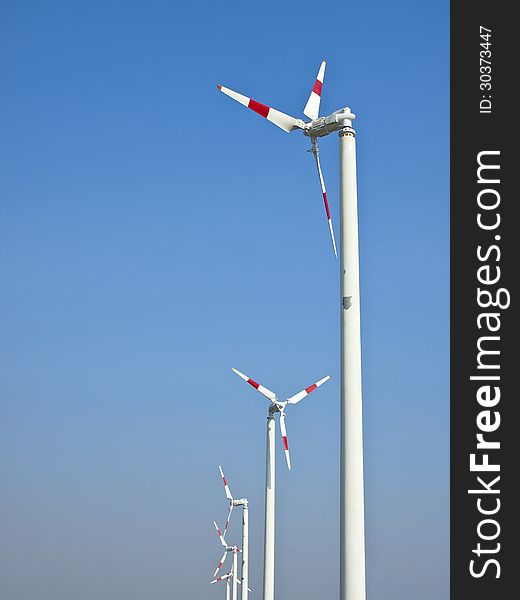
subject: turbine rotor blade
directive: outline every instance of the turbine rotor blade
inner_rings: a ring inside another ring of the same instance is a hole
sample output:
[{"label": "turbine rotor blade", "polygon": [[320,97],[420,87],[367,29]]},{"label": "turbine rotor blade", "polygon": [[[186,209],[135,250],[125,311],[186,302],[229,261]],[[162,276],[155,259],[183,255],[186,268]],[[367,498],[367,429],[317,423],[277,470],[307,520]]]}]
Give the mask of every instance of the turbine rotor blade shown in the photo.
[{"label": "turbine rotor blade", "polygon": [[253,380],[246,375],[234,368],[232,368],[232,371],[248,383],[263,395],[270,400],[274,402],[276,399],[276,394],[267,388]]},{"label": "turbine rotor blade", "polygon": [[224,539],[225,537],[229,526],[231,514],[233,509],[233,504],[230,504],[230,508],[229,509],[223,534]]},{"label": "turbine rotor blade", "polygon": [[228,574],[222,576],[218,578],[214,579],[209,583],[212,584],[213,584],[220,581],[228,579],[231,577],[232,577],[232,573],[228,573]]},{"label": "turbine rotor blade", "polygon": [[285,131],[290,132],[296,129],[303,128],[304,125],[302,121],[266,105],[260,103],[248,97],[223,86],[217,86],[220,91],[262,116]]},{"label": "turbine rotor blade", "polygon": [[323,176],[319,156],[319,150],[317,142],[315,138],[312,141],[312,152],[314,155],[317,167],[324,204],[327,219],[332,243],[334,253],[337,258],[337,252],[335,239],[331,216],[328,202],[324,179]]},{"label": "turbine rotor blade", "polygon": [[303,112],[308,117],[313,120],[318,119],[322,89],[324,78],[326,63],[326,61],[322,61],[320,68],[316,78],[315,83]]},{"label": "turbine rotor blade", "polygon": [[328,374],[327,376],[308,387],[287,399],[288,404],[296,404],[309,394],[326,382],[332,377]]},{"label": "turbine rotor blade", "polygon": [[217,574],[220,569],[223,565],[226,559],[228,552],[227,554],[227,550],[226,550],[223,555],[217,566],[215,571],[213,577],[216,577]]},{"label": "turbine rotor blade", "polygon": [[288,469],[291,470],[291,465],[288,442],[287,433],[285,422],[285,413],[282,412],[280,415],[280,427],[284,449],[286,459],[287,463]]},{"label": "turbine rotor blade", "polygon": [[213,522],[214,526],[217,532],[217,534],[219,538],[222,545],[226,548],[228,547],[224,537],[218,526],[214,520]]},{"label": "turbine rotor blade", "polygon": [[233,502],[233,498],[228,485],[221,466],[219,464],[219,469],[220,473],[223,483],[227,499],[231,502]]}]

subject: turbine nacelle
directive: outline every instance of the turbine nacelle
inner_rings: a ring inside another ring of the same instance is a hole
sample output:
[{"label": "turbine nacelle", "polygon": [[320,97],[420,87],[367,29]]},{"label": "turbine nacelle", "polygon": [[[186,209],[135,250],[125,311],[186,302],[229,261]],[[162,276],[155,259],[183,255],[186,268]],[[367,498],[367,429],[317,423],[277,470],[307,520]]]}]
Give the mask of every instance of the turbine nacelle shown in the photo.
[{"label": "turbine nacelle", "polygon": [[235,500],[232,501],[233,506],[243,506],[247,507],[248,505],[248,500],[245,498],[241,499]]},{"label": "turbine nacelle", "polygon": [[323,137],[343,129],[350,126],[355,117],[348,107],[339,110],[326,117],[320,117],[306,124],[305,128],[303,131],[304,135],[308,137]]},{"label": "turbine nacelle", "polygon": [[273,414],[280,412],[281,413],[285,407],[287,403],[287,402],[283,403],[276,401],[271,401],[271,405],[269,408],[269,412]]}]

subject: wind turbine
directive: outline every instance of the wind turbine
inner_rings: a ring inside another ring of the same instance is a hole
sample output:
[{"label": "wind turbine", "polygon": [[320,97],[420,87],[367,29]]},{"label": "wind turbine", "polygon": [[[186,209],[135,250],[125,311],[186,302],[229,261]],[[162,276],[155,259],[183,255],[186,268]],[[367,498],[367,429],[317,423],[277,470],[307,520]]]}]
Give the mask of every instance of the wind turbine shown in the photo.
[{"label": "wind turbine", "polygon": [[222,581],[226,581],[226,600],[231,600],[231,579],[233,575],[232,569],[230,572],[218,578],[213,579],[210,583],[210,584],[214,584],[219,582]]},{"label": "wind turbine", "polygon": [[[231,600],[231,583],[233,576],[233,567],[230,572],[226,574],[211,581],[210,584],[214,584],[221,581],[226,581],[226,600]],[[240,579],[236,582],[241,585]],[[249,593],[252,590],[248,588]]]},{"label": "wind turbine", "polygon": [[287,432],[285,422],[285,411],[287,406],[297,404],[305,397],[331,378],[330,374],[284,401],[279,400],[274,392],[233,368],[232,370],[270,401],[267,420],[266,478],[265,503],[264,555],[264,586],[263,590],[264,600],[274,600],[274,564],[275,550],[274,546],[275,536],[275,452],[274,415],[279,412],[280,418],[279,422],[287,465],[291,469]]},{"label": "wind turbine", "polygon": [[219,471],[223,483],[226,496],[229,502],[229,508],[223,535],[221,541],[225,537],[229,524],[232,512],[235,506],[242,506],[242,558],[241,581],[242,586],[241,599],[247,600],[249,588],[248,587],[249,547],[248,532],[248,501],[246,498],[234,499],[232,495],[228,484],[221,466],[219,464]]},{"label": "wind turbine", "polygon": [[217,89],[265,118],[285,131],[290,132],[297,130],[302,130],[305,136],[310,137],[312,146],[310,150],[314,155],[317,169],[334,253],[337,257],[336,243],[325,185],[319,157],[319,150],[317,138],[325,136],[334,131],[338,131],[351,124],[351,120],[355,118],[348,107],[339,110],[327,117],[319,117],[319,112],[326,62],[322,61],[312,91],[302,113],[312,120],[308,122],[288,115],[223,86],[219,85]]},{"label": "wind turbine", "polygon": [[[305,122],[222,86],[218,86],[222,92],[259,114],[288,133],[300,129],[304,135],[311,138],[311,150],[315,158],[334,250],[335,244],[328,202],[319,158],[318,139],[334,132],[339,132],[340,150],[340,314],[340,537],[340,600],[365,600],[365,555],[362,397],[359,272],[357,193],[356,172],[356,131],[351,127],[355,116],[347,106],[325,117],[318,117],[325,69],[325,60],[321,65],[308,101],[303,112],[311,121]],[[273,594],[266,596],[264,590],[264,600],[273,600]]]}]

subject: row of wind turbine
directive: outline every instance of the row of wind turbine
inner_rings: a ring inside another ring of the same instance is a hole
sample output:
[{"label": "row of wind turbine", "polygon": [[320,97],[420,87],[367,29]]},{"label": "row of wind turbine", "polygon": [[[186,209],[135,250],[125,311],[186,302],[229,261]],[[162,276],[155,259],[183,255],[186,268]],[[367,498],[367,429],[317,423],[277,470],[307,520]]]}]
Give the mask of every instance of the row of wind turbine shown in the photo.
[{"label": "row of wind turbine", "polygon": [[[219,90],[288,133],[299,130],[312,141],[310,151],[314,155],[334,254],[338,255],[334,231],[319,154],[318,139],[335,132],[339,132],[340,148],[340,308],[340,516],[340,600],[365,600],[364,497],[360,332],[359,271],[355,134],[352,124],[355,116],[347,106],[325,116],[319,116],[326,63],[322,61],[316,79],[303,113],[311,121],[306,121],[289,115],[224,86],[218,85]],[[267,424],[264,549],[264,577],[263,600],[274,600],[275,468],[274,414],[279,413],[279,423],[288,469],[291,465],[286,426],[286,410],[288,405],[295,404],[330,378],[326,377],[284,401],[279,401],[275,393],[233,368],[235,373],[255,388],[270,401]]]}]

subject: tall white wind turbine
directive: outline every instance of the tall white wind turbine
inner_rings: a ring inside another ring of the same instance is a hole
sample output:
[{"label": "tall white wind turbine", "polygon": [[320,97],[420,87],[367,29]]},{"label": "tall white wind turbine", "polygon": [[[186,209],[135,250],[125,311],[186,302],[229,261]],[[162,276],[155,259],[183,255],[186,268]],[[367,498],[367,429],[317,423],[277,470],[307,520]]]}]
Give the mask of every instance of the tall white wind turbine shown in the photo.
[{"label": "tall white wind turbine", "polygon": [[239,371],[233,368],[235,373],[270,401],[267,420],[266,474],[265,501],[264,557],[264,581],[263,596],[264,600],[274,600],[275,535],[275,450],[274,415],[278,412],[281,435],[288,468],[291,469],[291,465],[286,425],[285,423],[287,406],[296,404],[332,377],[329,375],[283,401],[278,400],[276,394]]},{"label": "tall white wind turbine", "polygon": [[[363,438],[359,275],[355,129],[351,127],[355,116],[347,106],[325,117],[318,117],[326,62],[322,62],[308,101],[303,112],[311,120],[307,122],[288,115],[223,86],[218,86],[221,91],[287,132],[300,130],[311,139],[311,150],[315,157],[333,248],[336,254],[336,247],[325,186],[319,158],[318,139],[339,131],[340,151],[340,297],[340,448],[340,600],[365,600],[365,547],[364,514]],[[272,596],[264,596],[264,600],[272,600]]]}]

